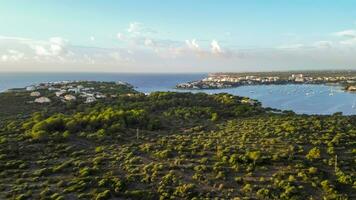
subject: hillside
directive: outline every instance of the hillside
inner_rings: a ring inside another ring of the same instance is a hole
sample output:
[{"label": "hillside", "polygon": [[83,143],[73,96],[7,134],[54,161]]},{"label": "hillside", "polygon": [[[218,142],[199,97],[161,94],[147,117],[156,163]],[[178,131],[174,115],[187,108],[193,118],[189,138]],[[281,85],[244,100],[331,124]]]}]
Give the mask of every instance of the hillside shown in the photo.
[{"label": "hillside", "polygon": [[[339,114],[328,116],[316,116],[301,115],[261,107],[260,103],[250,99],[226,94],[220,94],[157,92],[147,95],[134,91],[131,87],[120,84],[91,82],[94,91],[106,97],[86,104],[82,93],[67,92],[77,100],[64,100],[45,89],[40,90],[41,94],[52,99],[51,103],[35,104],[29,91],[5,93],[0,94],[1,109],[0,140],[0,199],[182,199],[356,199],[356,147],[356,116],[343,116]],[[76,83],[70,88],[87,87],[84,83]]]}]

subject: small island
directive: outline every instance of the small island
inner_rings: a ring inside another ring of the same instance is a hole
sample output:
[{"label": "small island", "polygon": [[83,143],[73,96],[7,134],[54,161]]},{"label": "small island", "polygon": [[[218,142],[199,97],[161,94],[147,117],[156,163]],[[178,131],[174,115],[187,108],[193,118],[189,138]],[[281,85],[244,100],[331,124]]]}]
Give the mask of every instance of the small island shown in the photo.
[{"label": "small island", "polygon": [[175,87],[178,89],[216,89],[229,88],[250,85],[271,85],[294,84],[326,84],[339,85],[343,87],[346,91],[356,91],[356,71],[300,71],[298,72],[295,71],[291,72],[263,72],[227,73],[211,73],[205,78],[201,80],[193,81],[179,84]]}]

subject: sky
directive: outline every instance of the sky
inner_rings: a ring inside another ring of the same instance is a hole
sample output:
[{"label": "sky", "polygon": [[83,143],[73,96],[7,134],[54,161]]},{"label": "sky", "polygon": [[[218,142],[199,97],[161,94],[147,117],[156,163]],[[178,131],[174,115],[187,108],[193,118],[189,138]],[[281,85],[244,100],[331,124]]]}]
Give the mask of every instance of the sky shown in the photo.
[{"label": "sky", "polygon": [[81,72],[227,72],[254,71],[304,70],[341,69],[356,69],[356,0],[327,1],[323,0],[218,0],[93,0],[89,1],[85,0],[33,0],[29,1],[15,0],[0,0],[0,72],[16,71],[23,72],[52,72],[56,71]]}]

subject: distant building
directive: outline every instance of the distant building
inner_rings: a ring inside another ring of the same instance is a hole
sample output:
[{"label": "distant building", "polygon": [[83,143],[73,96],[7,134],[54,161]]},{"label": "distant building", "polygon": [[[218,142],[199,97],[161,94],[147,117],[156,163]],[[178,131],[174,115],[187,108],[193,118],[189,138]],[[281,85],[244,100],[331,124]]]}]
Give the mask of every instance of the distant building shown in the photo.
[{"label": "distant building", "polygon": [[48,89],[49,91],[53,91],[60,90],[58,88],[50,87]]},{"label": "distant building", "polygon": [[68,89],[69,92],[80,93],[80,89],[78,88],[72,88]]},{"label": "distant building", "polygon": [[304,78],[302,77],[296,77],[295,80],[295,82],[304,82]]},{"label": "distant building", "polygon": [[45,103],[50,103],[51,101],[49,98],[45,97],[40,97],[38,98],[37,98],[33,101],[36,103],[42,103],[40,104]]},{"label": "distant building", "polygon": [[349,91],[356,91],[356,86],[350,86],[346,89]]},{"label": "distant building", "polygon": [[85,102],[86,103],[92,103],[96,101],[96,98],[91,96],[89,98],[88,96]]},{"label": "distant building", "polygon": [[64,98],[66,101],[75,101],[76,99],[76,97],[72,95],[65,95]]},{"label": "distant building", "polygon": [[30,95],[32,97],[37,97],[41,96],[41,93],[37,91],[33,92],[31,92]]},{"label": "distant building", "polygon": [[29,91],[33,91],[37,88],[34,86],[29,86],[25,88],[27,89],[25,90]]},{"label": "distant building", "polygon": [[303,74],[292,74],[292,78],[303,78]]},{"label": "distant building", "polygon": [[106,98],[106,95],[102,94],[96,94],[95,97],[98,98]]},{"label": "distant building", "polygon": [[54,94],[58,97],[62,96],[65,92],[66,91],[61,91],[63,90],[57,92]]}]

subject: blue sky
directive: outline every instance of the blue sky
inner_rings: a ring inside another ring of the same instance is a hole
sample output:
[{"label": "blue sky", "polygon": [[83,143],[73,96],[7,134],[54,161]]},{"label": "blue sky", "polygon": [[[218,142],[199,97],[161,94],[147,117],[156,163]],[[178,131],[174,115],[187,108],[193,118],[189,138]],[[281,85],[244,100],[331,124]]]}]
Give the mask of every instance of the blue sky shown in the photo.
[{"label": "blue sky", "polygon": [[21,1],[16,0],[0,1],[0,71],[106,71],[129,72],[193,72],[226,71],[260,71],[310,69],[356,69],[356,20],[356,1],[294,0],[289,1],[275,0],[226,1],[200,0],[191,1],[185,0],[173,1],[155,0],[145,1],[131,0],[124,1],[94,0],[90,1],[76,0],[63,0],[59,1],[45,0]]}]

